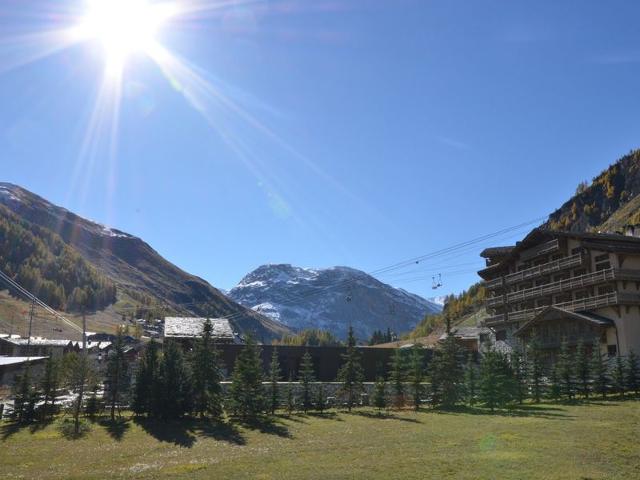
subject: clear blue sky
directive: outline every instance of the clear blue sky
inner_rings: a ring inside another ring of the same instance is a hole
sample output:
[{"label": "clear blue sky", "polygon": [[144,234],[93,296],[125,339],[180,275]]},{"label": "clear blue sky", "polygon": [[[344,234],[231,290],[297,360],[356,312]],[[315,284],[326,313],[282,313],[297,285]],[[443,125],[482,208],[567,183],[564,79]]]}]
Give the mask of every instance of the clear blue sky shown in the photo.
[{"label": "clear blue sky", "polygon": [[[345,265],[369,271],[550,213],[571,195],[579,181],[591,178],[630,149],[640,146],[640,35],[638,2],[562,1],[295,0],[250,2],[175,18],[161,30],[159,41],[199,71],[200,84],[178,74],[170,82],[158,65],[141,54],[129,58],[125,69],[116,144],[110,142],[108,117],[92,131],[97,141],[87,141],[88,124],[102,78],[104,54],[94,43],[75,46],[23,65],[26,60],[42,54],[42,42],[24,36],[66,21],[51,11],[66,1],[0,0],[0,179],[17,183],[82,215],[142,237],[170,261],[222,288],[229,288],[259,264],[278,262],[317,267]],[[380,278],[426,296],[432,296],[430,271],[442,271],[445,286],[435,294],[461,291],[478,278],[468,271],[481,264],[478,253],[483,245],[417,268],[417,273]]]}]

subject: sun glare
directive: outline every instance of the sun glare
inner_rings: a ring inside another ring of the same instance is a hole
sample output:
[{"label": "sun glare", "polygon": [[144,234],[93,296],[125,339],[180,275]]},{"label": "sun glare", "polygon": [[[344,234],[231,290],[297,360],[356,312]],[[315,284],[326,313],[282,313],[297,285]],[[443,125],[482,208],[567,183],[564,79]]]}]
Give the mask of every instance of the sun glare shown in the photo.
[{"label": "sun glare", "polygon": [[79,39],[99,41],[104,49],[109,70],[119,72],[132,54],[148,52],[155,44],[156,36],[165,22],[177,13],[175,5],[167,3],[151,3],[144,0],[88,0],[86,12],[74,32]]}]

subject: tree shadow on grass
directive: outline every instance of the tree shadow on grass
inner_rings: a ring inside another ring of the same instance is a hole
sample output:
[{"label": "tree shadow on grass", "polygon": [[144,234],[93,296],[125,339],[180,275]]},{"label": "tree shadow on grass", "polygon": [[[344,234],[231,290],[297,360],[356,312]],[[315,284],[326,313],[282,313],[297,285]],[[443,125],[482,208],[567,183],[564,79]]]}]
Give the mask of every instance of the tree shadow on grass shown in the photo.
[{"label": "tree shadow on grass", "polygon": [[400,416],[388,411],[380,412],[366,411],[354,410],[351,412],[343,412],[347,415],[359,416],[367,418],[383,420],[393,420],[402,422],[413,423],[423,423],[419,419],[415,418]]},{"label": "tree shadow on grass", "polygon": [[279,418],[265,417],[257,417],[259,418],[247,420],[236,419],[235,422],[247,429],[258,431],[265,434],[275,435],[284,438],[293,438],[287,427]]},{"label": "tree shadow on grass", "polygon": [[133,421],[142,428],[150,435],[162,442],[170,443],[186,448],[190,448],[195,444],[198,435],[208,437],[238,445],[243,445],[247,442],[236,426],[230,423],[208,419],[181,418],[183,419],[166,421],[140,417],[135,417]]},{"label": "tree shadow on grass", "polygon": [[461,405],[449,408],[436,408],[431,411],[436,414],[459,415],[481,415],[511,417],[530,417],[560,420],[572,420],[574,416],[566,414],[566,410],[562,408],[539,405],[516,405],[503,408],[497,408],[494,410],[485,407]]},{"label": "tree shadow on grass", "polygon": [[319,419],[328,420],[332,420],[341,422],[345,421],[335,412],[322,412],[324,413],[316,412],[309,412],[307,415],[310,417]]},{"label": "tree shadow on grass", "polygon": [[13,421],[0,422],[0,438],[2,441],[6,440],[13,435],[23,430],[29,430],[30,433],[35,433],[49,426],[54,420],[50,418],[46,420],[35,422],[24,423]]},{"label": "tree shadow on grass", "polygon": [[113,439],[117,441],[121,441],[125,434],[130,428],[130,421],[126,419],[122,418],[116,418],[114,421],[109,418],[103,418],[105,419],[100,419],[97,423],[102,426]]}]

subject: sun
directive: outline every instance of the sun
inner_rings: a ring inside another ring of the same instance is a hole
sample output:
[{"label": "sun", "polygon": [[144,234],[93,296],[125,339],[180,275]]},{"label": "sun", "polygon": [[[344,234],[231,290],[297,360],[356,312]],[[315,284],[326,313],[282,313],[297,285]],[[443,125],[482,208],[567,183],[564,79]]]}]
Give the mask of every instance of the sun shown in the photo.
[{"label": "sun", "polygon": [[153,3],[143,0],[87,0],[86,11],[73,33],[78,39],[98,41],[104,50],[108,69],[117,72],[121,71],[130,56],[137,53],[145,53],[150,51],[156,43],[156,37],[159,31],[168,20],[177,13],[176,4],[164,3]]}]

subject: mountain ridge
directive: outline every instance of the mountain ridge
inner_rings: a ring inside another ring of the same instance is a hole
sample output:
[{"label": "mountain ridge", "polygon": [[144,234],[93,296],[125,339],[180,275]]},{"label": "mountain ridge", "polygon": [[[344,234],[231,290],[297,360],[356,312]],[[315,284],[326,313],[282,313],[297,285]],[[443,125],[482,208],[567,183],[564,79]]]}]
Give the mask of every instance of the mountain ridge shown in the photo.
[{"label": "mountain ridge", "polygon": [[0,204],[21,219],[56,235],[97,270],[116,284],[120,294],[125,293],[144,305],[153,305],[163,309],[167,308],[185,315],[229,316],[238,330],[252,333],[260,339],[276,338],[288,332],[286,328],[270,319],[242,306],[231,300],[203,279],[184,271],[164,258],[147,243],[138,237],[84,218],[62,207],[57,206],[43,198],[17,185],[1,181],[0,186]]},{"label": "mountain ridge", "polygon": [[229,291],[229,296],[241,304],[281,322],[295,330],[318,328],[330,331],[343,339],[351,323],[358,337],[364,341],[376,330],[384,330],[388,327],[397,332],[409,331],[428,313],[440,312],[439,306],[417,295],[388,285],[360,270],[351,267],[337,266],[319,269],[298,267],[290,264],[264,264],[245,275],[236,286]]}]

